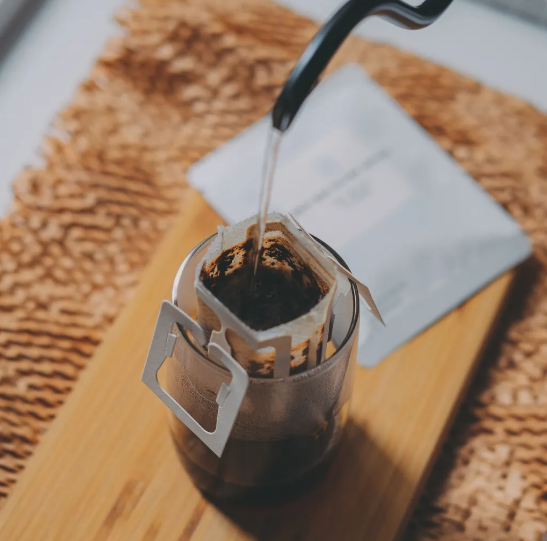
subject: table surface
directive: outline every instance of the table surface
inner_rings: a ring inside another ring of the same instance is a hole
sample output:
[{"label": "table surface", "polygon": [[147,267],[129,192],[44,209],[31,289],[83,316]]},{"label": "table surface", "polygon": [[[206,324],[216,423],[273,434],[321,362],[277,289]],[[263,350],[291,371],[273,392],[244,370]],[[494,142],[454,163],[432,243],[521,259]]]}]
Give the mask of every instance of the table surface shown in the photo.
[{"label": "table surface", "polygon": [[[0,215],[5,212],[12,197],[10,187],[12,180],[22,167],[37,162],[36,150],[55,113],[70,100],[79,81],[85,77],[107,38],[117,31],[111,16],[125,0],[43,0],[37,12],[7,53],[0,57],[0,174]],[[544,55],[547,50],[547,29],[529,23],[467,0],[456,0],[444,16],[433,26],[418,32],[403,31],[378,19],[368,21],[356,30],[359,35],[381,41],[386,41],[461,72],[502,91],[522,97],[547,111],[547,71],[537,67],[544,65]],[[337,0],[280,0],[282,4],[318,21],[324,20],[341,2]]]},{"label": "table surface", "polygon": [[325,478],[314,489],[298,499],[270,506],[215,506],[204,499],[181,468],[168,433],[165,406],[139,381],[160,301],[169,296],[170,282],[180,263],[179,251],[186,253],[198,242],[213,232],[220,220],[196,191],[187,195],[185,206],[153,258],[133,298],[119,316],[25,470],[0,515],[0,539],[23,541],[79,540],[84,541],[172,541],[253,541],[257,540],[342,541],[394,541],[406,523],[509,288],[511,273],[503,276],[371,370],[357,367],[349,423],[341,447]]}]

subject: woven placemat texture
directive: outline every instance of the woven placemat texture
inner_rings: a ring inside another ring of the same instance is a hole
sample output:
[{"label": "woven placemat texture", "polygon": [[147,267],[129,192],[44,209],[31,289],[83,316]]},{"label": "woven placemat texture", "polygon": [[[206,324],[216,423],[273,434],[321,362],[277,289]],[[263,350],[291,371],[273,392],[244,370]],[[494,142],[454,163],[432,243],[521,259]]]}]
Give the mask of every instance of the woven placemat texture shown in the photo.
[{"label": "woven placemat texture", "polygon": [[[118,15],[123,33],[107,45],[88,78],[77,90],[71,103],[59,114],[43,147],[44,166],[23,171],[14,181],[14,204],[0,224],[0,502],[7,497],[25,463],[136,284],[175,212],[184,211],[187,167],[266,113],[297,57],[316,29],[316,25],[278,6],[258,0],[176,0],[160,2],[147,1]],[[547,527],[547,117],[526,103],[491,90],[467,78],[384,45],[353,39],[349,40],[331,67],[343,61],[356,61],[522,224],[534,244],[535,262],[519,282],[514,298],[441,456],[407,534],[407,538],[449,540],[538,540]]]}]

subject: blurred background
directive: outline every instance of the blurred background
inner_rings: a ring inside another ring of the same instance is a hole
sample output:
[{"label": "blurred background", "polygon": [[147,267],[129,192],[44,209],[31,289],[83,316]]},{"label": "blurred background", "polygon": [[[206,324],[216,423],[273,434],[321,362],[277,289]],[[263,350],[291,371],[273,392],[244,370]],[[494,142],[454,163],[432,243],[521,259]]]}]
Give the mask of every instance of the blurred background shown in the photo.
[{"label": "blurred background", "polygon": [[[0,212],[4,213],[11,199],[10,183],[22,166],[32,162],[35,150],[53,116],[71,97],[78,83],[85,77],[108,37],[118,31],[112,15],[124,4],[119,0],[0,0],[0,164]],[[419,32],[406,32],[375,18],[358,27],[356,34],[376,40],[387,42],[461,72],[504,92],[524,98],[543,111],[547,111],[547,71],[544,66],[547,47],[547,0],[456,0],[444,16],[435,24]],[[282,4],[319,22],[326,20],[340,3],[336,0],[280,0]]]}]

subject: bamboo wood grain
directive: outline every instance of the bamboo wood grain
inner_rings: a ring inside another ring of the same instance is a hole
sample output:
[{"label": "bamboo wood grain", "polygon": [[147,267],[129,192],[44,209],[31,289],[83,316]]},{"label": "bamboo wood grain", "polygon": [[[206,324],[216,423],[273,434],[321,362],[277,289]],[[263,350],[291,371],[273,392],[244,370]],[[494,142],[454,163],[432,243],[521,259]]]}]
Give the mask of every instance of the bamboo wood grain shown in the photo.
[{"label": "bamboo wood grain", "polygon": [[168,435],[165,407],[139,380],[161,300],[169,297],[172,280],[181,261],[194,245],[214,231],[219,219],[198,194],[189,190],[185,213],[178,218],[157,251],[133,299],[122,312],[33,457],[0,515],[0,540],[5,541],[139,541],[304,540],[393,541],[406,520],[511,283],[511,273],[504,276],[371,370],[357,369],[351,420],[339,453],[324,480],[299,500],[265,508],[215,507],[200,496],[180,466]]}]

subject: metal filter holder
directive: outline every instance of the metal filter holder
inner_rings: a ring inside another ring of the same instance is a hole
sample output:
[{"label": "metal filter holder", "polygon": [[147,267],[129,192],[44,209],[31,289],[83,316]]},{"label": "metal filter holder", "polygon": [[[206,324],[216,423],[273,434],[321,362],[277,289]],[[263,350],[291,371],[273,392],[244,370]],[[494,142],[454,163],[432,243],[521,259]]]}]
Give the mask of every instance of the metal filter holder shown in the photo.
[{"label": "metal filter holder", "polygon": [[[231,329],[253,349],[275,348],[274,380],[285,380],[290,377],[291,348],[293,341],[292,329],[308,329],[309,352],[321,350],[320,358],[311,354],[306,361],[308,370],[324,362],[327,342],[332,337],[334,343],[342,344],[351,319],[353,296],[350,283],[329,260],[319,245],[305,237],[293,221],[280,214],[271,214],[268,221],[281,224],[288,235],[293,235],[299,249],[307,252],[309,257],[324,271],[323,276],[330,276],[329,291],[312,310],[318,309],[315,317],[305,314],[293,321],[264,331],[253,330],[240,320],[209,291],[199,282],[199,275],[207,255],[216,242],[216,254],[227,243],[237,242],[250,224],[257,223],[253,218],[241,223],[235,235],[230,236],[230,228],[220,229],[218,234],[198,246],[185,260],[178,271],[173,287],[172,302],[163,301],[141,380],[154,392],[179,420],[220,457],[231,433],[249,384],[250,375],[234,357],[234,352],[225,333]],[[215,364],[229,371],[232,377],[230,384],[222,383],[216,399],[219,409],[214,431],[207,430],[160,385],[157,375],[165,360],[176,353],[175,345],[182,333]],[[220,322],[220,329],[211,331],[203,327],[188,314],[196,313],[196,307],[201,300],[212,310]],[[322,331],[319,342],[315,331],[322,318]]]}]

